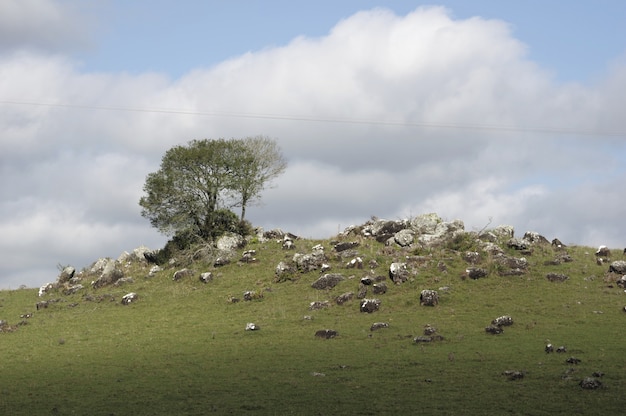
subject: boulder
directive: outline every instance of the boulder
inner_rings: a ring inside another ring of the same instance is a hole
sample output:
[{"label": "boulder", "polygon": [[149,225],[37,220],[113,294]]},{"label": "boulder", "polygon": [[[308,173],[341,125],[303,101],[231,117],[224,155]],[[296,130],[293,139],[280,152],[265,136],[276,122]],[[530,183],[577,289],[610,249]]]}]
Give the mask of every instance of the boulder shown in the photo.
[{"label": "boulder", "polygon": [[316,337],[326,339],[330,339],[336,337],[339,333],[335,330],[329,329],[324,329],[316,331],[315,336]]},{"label": "boulder", "polygon": [[599,380],[593,377],[587,377],[582,380],[579,384],[583,389],[597,389],[602,387],[602,382]]},{"label": "boulder", "polygon": [[318,290],[331,289],[345,279],[341,274],[332,273],[328,273],[323,275],[310,285],[311,287]]},{"label": "boulder", "polygon": [[296,265],[297,269],[303,272],[308,272],[319,269],[325,263],[327,259],[323,252],[317,251],[308,254],[296,253],[293,257],[293,261]]},{"label": "boulder", "polygon": [[346,250],[353,249],[359,246],[360,244],[359,242],[353,241],[351,242],[344,242],[338,243],[334,245],[334,250],[338,253]]},{"label": "boulder", "polygon": [[491,323],[492,325],[501,326],[509,326],[513,325],[513,320],[511,316],[507,315],[503,315],[494,319]]},{"label": "boulder", "polygon": [[316,310],[325,309],[329,307],[330,305],[331,304],[327,301],[314,301],[310,303],[309,308],[311,310]]},{"label": "boulder", "polygon": [[611,253],[609,248],[607,246],[601,245],[595,253],[596,256],[599,257],[610,257]]},{"label": "boulder", "polygon": [[70,285],[63,289],[63,294],[66,295],[71,295],[83,289],[85,287],[81,284],[76,284],[78,285]]},{"label": "boulder", "polygon": [[185,268],[184,268],[177,271],[173,274],[173,279],[174,281],[178,281],[184,278],[189,277],[193,275],[193,271],[189,269]]},{"label": "boulder", "polygon": [[621,274],[626,274],[626,261],[620,260],[616,261],[614,261],[610,264],[609,268],[609,272]]},{"label": "boulder", "polygon": [[121,303],[124,305],[127,305],[134,302],[138,299],[138,295],[136,293],[132,292],[130,292],[122,297]]},{"label": "boulder", "polygon": [[342,305],[345,303],[349,301],[354,297],[354,293],[352,292],[345,292],[337,297],[336,299],[335,297],[335,301],[338,305]]},{"label": "boulder", "polygon": [[100,277],[95,281],[91,283],[94,288],[99,288],[104,286],[113,284],[118,280],[124,277],[124,274],[120,267],[118,262],[112,259],[108,259],[103,269]]},{"label": "boulder", "polygon": [[373,293],[374,295],[378,295],[385,294],[387,291],[387,285],[383,282],[378,282],[380,283],[373,284],[372,287]]},{"label": "boulder", "polygon": [[404,282],[408,280],[409,274],[406,263],[395,262],[390,265],[389,270],[389,277],[395,284],[399,284]]},{"label": "boulder", "polygon": [[378,299],[366,299],[362,299],[362,300],[360,304],[360,312],[368,313],[372,313],[379,310],[381,303],[382,302]]},{"label": "boulder", "polygon": [[427,306],[435,306],[438,304],[439,300],[438,291],[426,289],[421,291],[420,296],[420,305]]},{"label": "boulder", "polygon": [[617,279],[616,284],[620,287],[624,289],[626,289],[626,275],[624,275]]},{"label": "boulder", "polygon": [[434,234],[437,226],[443,220],[435,213],[429,213],[420,215],[414,218],[410,222],[410,228],[418,234]]},{"label": "boulder", "polygon": [[245,331],[256,331],[260,329],[260,327],[254,323],[250,323],[252,322],[246,324]]},{"label": "boulder", "polygon": [[200,274],[199,279],[202,283],[207,283],[213,280],[213,273],[211,272],[204,272]]},{"label": "boulder", "polygon": [[525,241],[526,241],[531,244],[550,244],[550,242],[543,236],[536,232],[532,231],[529,231],[524,234],[523,239]]},{"label": "boulder", "polygon": [[466,270],[467,276],[471,279],[475,280],[481,278],[485,277],[488,275],[488,271],[486,269],[478,267],[472,267],[467,269]]},{"label": "boulder", "polygon": [[410,229],[403,229],[394,234],[393,238],[394,238],[395,243],[402,247],[407,247],[414,243],[415,237],[415,232]]},{"label": "boulder", "polygon": [[569,277],[567,275],[558,273],[548,273],[546,276],[547,279],[551,282],[563,282],[569,279]]},{"label": "boulder", "polygon": [[390,325],[386,322],[376,322],[372,324],[370,328],[370,331],[373,331],[378,330],[384,328],[388,328],[389,326]]},{"label": "boulder", "polygon": [[359,284],[359,289],[357,293],[357,298],[359,299],[363,299],[367,296],[368,286],[362,283]]},{"label": "boulder", "polygon": [[64,283],[67,282],[74,277],[76,271],[74,267],[70,266],[68,266],[64,268],[63,269],[58,277],[57,281],[60,283]]},{"label": "boulder", "polygon": [[245,239],[241,235],[233,233],[228,233],[218,238],[216,243],[217,250],[229,252],[242,247],[245,245]]},{"label": "boulder", "polygon": [[528,242],[525,240],[516,238],[512,238],[507,241],[507,247],[512,248],[516,250],[527,250],[528,248]]},{"label": "boulder", "polygon": [[360,257],[355,257],[347,263],[345,267],[351,269],[349,268],[363,269],[363,259]]},{"label": "boulder", "polygon": [[485,328],[485,332],[489,333],[490,334],[500,334],[504,331],[503,330],[501,326],[491,325]]}]

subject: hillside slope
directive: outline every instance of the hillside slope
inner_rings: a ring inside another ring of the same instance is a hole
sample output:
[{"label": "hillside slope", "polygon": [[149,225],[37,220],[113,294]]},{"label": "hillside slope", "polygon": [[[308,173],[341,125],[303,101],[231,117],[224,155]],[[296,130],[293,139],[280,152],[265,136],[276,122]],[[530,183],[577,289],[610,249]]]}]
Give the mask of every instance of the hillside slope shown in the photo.
[{"label": "hillside slope", "polygon": [[[595,248],[555,246],[534,232],[514,239],[512,227],[466,233],[461,224],[423,215],[421,222],[372,220],[328,240],[305,240],[276,231],[248,238],[246,244],[227,253],[209,249],[201,255],[196,252],[156,271],[143,257],[124,256],[124,262],[114,262],[119,273],[102,285],[90,285],[102,277],[104,270],[88,268],[69,277],[61,274],[47,294],[28,289],[0,292],[2,375],[0,382],[0,410],[4,414],[176,415],[233,414],[472,414],[621,414],[626,403],[623,397],[626,373],[622,329],[626,315],[620,250],[610,250],[599,258]],[[363,300],[378,299],[378,310],[364,311]],[[133,291],[138,298],[124,305],[123,297]],[[424,290],[436,291],[435,301],[422,295]],[[184,268],[189,270],[174,281],[174,273]],[[545,352],[550,343],[555,352]]]}]

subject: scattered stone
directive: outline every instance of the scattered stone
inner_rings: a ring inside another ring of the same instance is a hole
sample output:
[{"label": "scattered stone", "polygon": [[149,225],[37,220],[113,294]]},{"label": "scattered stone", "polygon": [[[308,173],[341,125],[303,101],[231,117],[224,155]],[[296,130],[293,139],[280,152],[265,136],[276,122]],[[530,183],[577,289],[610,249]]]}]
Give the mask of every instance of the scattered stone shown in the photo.
[{"label": "scattered stone", "polygon": [[222,267],[229,264],[230,263],[230,259],[229,258],[224,256],[220,256],[215,259],[214,264],[213,262],[214,267]]},{"label": "scattered stone", "polygon": [[243,300],[246,301],[251,301],[257,298],[258,296],[255,291],[245,291],[243,294]]},{"label": "scattered stone", "polygon": [[595,253],[595,256],[600,257],[610,257],[611,253],[609,248],[607,246],[601,245]]},{"label": "scattered stone", "polygon": [[160,266],[156,265],[155,265],[151,267],[149,272],[148,275],[150,277],[154,276],[157,273],[163,270]]},{"label": "scattered stone", "polygon": [[433,339],[429,336],[418,336],[413,339],[413,342],[417,344],[422,343],[429,343],[433,341]]},{"label": "scattered stone", "polygon": [[316,337],[320,338],[329,339],[336,337],[338,334],[338,332],[334,330],[328,329],[322,329],[324,330],[320,330],[316,331],[315,336]]},{"label": "scattered stone", "polygon": [[360,304],[360,312],[368,313],[372,313],[379,310],[379,308],[381,304],[381,300],[377,299],[363,299]]},{"label": "scattered stone", "polygon": [[74,294],[80,290],[81,290],[85,287],[81,284],[76,284],[78,285],[74,285],[66,287],[63,291],[63,294],[66,295],[70,295]]},{"label": "scattered stone", "polygon": [[512,317],[508,315],[504,315],[494,319],[491,323],[493,324],[491,325],[502,326],[509,326],[513,325],[513,321]]},{"label": "scattered stone", "polygon": [[200,274],[199,280],[203,283],[207,283],[213,280],[213,273],[211,272],[204,272]]},{"label": "scattered stone", "polygon": [[475,264],[479,262],[480,262],[481,257],[479,252],[473,251],[466,251],[463,255],[463,259],[467,262],[471,264]]},{"label": "scattered stone", "polygon": [[545,349],[544,349],[546,353],[550,353],[554,352],[554,348],[552,344],[550,343],[548,343],[545,347]]},{"label": "scattered stone", "polygon": [[256,250],[248,250],[243,252],[242,257],[240,261],[244,263],[249,263],[256,262],[257,260],[255,256],[256,254]]},{"label": "scattered stone", "polygon": [[192,275],[193,273],[190,269],[184,268],[177,271],[173,274],[173,279],[174,281],[178,281],[184,278]]},{"label": "scattered stone", "polygon": [[343,243],[339,243],[334,246],[334,249],[337,253],[358,247],[361,244],[358,242],[341,242]]},{"label": "scattered stone", "polygon": [[345,279],[341,274],[332,273],[330,274],[325,274],[312,283],[311,287],[318,290],[331,289]]},{"label": "scattered stone", "polygon": [[434,335],[437,331],[437,329],[431,325],[430,324],[426,324],[424,328],[423,333],[426,336],[430,336]]},{"label": "scattered stone", "polygon": [[609,267],[609,272],[621,274],[626,274],[626,261],[620,260],[611,263]]},{"label": "scattered stone", "polygon": [[395,262],[390,265],[389,272],[389,277],[395,284],[399,284],[404,282],[408,280],[409,274],[406,263]]},{"label": "scattered stone", "polygon": [[138,299],[138,295],[136,293],[132,292],[130,292],[122,297],[121,303],[124,305],[127,305],[131,303],[136,301]]},{"label": "scattered stone", "polygon": [[517,380],[524,378],[524,372],[520,371],[508,370],[501,373],[506,376],[507,376],[508,379],[512,381]]},{"label": "scattered stone", "polygon": [[626,289],[626,275],[622,275],[616,282],[617,286],[622,287],[620,288]]},{"label": "scattered stone", "polygon": [[512,238],[507,242],[507,246],[514,249],[519,251],[523,250],[527,250],[528,248],[527,242],[525,240],[516,238]]},{"label": "scattered stone", "polygon": [[368,286],[373,284],[374,282],[374,280],[369,276],[365,276],[360,279],[360,283],[361,283],[364,285],[368,285]]},{"label": "scattered stone", "polygon": [[352,292],[347,292],[338,296],[335,300],[335,301],[338,305],[342,305],[347,302],[351,300],[354,296],[354,293]]},{"label": "scattered stone", "polygon": [[551,282],[563,282],[569,279],[569,277],[568,276],[564,274],[554,273],[548,273],[546,276],[547,279]]},{"label": "scattered stone", "polygon": [[582,361],[581,360],[575,357],[570,357],[566,359],[566,363],[571,364],[577,365],[578,364]]},{"label": "scattered stone", "polygon": [[380,282],[373,285],[372,284],[373,294],[377,295],[384,294],[387,292],[387,286],[384,282]]},{"label": "scattered stone", "polygon": [[591,377],[586,377],[578,384],[584,389],[591,389],[589,390],[597,389],[602,387],[602,382],[599,380],[595,378]]},{"label": "scattered stone", "polygon": [[556,351],[558,353],[563,353],[567,352],[567,348],[564,346],[559,346]]},{"label": "scattered stone", "polygon": [[485,277],[488,275],[488,271],[486,269],[477,267],[472,267],[467,269],[466,270],[467,276],[471,279],[475,280],[481,278]]},{"label": "scattered stone", "polygon": [[254,323],[250,323],[252,322],[248,323],[247,322],[245,329],[247,331],[255,331],[260,329],[260,327]]},{"label": "scattered stone", "polygon": [[438,304],[439,300],[438,291],[426,289],[421,291],[420,298],[420,305],[427,306],[435,306]]},{"label": "scattered stone", "polygon": [[389,326],[389,324],[385,322],[376,322],[375,324],[374,322],[370,328],[371,332],[372,331],[378,330],[384,328],[388,328]]},{"label": "scattered stone", "polygon": [[311,310],[319,310],[328,308],[330,305],[331,304],[327,301],[315,301],[310,303],[309,308]]},{"label": "scattered stone", "polygon": [[361,257],[355,257],[347,263],[345,267],[347,268],[351,268],[362,269],[363,267],[363,261]]},{"label": "scattered stone", "polygon": [[487,333],[496,335],[499,334],[503,333],[503,331],[502,327],[493,325],[491,325],[487,327],[486,326],[485,330]]}]

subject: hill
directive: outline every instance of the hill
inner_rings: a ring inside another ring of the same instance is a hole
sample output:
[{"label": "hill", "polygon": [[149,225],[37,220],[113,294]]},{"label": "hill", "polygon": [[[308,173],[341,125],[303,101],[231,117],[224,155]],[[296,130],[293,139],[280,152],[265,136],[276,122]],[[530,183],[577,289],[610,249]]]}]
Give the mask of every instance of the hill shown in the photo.
[{"label": "hill", "polygon": [[461,221],[446,222],[432,213],[403,221],[371,220],[327,240],[306,240],[275,229],[244,239],[234,236],[217,244],[180,254],[174,262],[157,267],[149,262],[152,252],[142,249],[113,260],[103,258],[81,272],[66,267],[53,284],[40,290],[26,289],[0,292],[0,349],[3,359],[0,382],[0,411],[10,415],[80,414],[99,415],[312,414],[552,415],[557,414],[621,414],[625,405],[626,359],[623,354],[624,290],[624,254],[618,250],[563,245],[531,231],[516,239],[513,227],[502,226],[477,232],[466,232]]}]

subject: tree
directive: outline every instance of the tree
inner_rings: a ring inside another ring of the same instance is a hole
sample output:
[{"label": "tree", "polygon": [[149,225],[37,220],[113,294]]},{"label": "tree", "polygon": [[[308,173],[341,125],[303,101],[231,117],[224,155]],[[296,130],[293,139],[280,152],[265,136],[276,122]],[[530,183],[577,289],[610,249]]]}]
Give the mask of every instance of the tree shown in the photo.
[{"label": "tree", "polygon": [[[245,214],[245,208],[250,202],[259,198],[262,190],[266,184],[284,170],[286,165],[274,141],[264,138],[258,137],[250,139],[192,140],[186,146],[180,145],[169,149],[162,158],[160,169],[148,175],[143,189],[146,194],[138,201],[142,209],[141,215],[150,220],[151,224],[161,232],[171,236],[193,236],[208,240],[212,239],[225,231],[235,231],[236,227],[230,219],[230,207],[242,206],[242,222]],[[273,168],[274,164],[281,168]]]},{"label": "tree", "polygon": [[234,184],[234,191],[239,201],[235,205],[241,207],[241,221],[245,221],[246,207],[260,199],[261,191],[275,178],[284,172],[287,166],[287,163],[280,151],[276,142],[269,138],[261,136],[244,138],[241,142],[242,148],[242,152],[239,159],[241,168],[236,170],[235,174],[237,177]]}]

